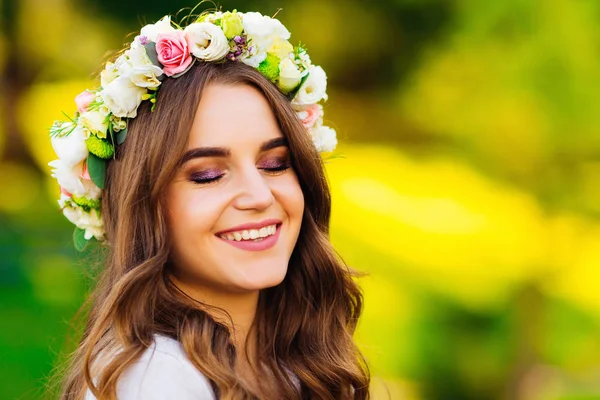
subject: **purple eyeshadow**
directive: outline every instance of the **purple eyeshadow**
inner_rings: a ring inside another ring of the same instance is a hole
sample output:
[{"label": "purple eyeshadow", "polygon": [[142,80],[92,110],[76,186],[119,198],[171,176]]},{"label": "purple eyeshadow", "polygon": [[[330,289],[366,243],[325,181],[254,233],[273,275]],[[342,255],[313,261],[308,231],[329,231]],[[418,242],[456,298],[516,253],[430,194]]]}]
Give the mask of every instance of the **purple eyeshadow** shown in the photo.
[{"label": "purple eyeshadow", "polygon": [[190,178],[192,180],[208,180],[215,179],[221,176],[222,174],[220,170],[219,170],[211,169],[213,170],[208,170],[200,172],[193,173]]},{"label": "purple eyeshadow", "polygon": [[289,164],[286,160],[280,159],[272,159],[264,161],[260,164],[260,168],[273,169],[280,168]]}]

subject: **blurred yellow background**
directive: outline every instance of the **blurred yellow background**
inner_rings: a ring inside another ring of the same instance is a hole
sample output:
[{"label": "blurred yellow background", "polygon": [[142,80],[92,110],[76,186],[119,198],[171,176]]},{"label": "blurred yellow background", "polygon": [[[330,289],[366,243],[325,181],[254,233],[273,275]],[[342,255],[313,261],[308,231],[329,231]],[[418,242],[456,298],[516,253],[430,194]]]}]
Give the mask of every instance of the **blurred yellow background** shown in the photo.
[{"label": "blurred yellow background", "polygon": [[[223,8],[274,14],[291,30],[293,44],[302,39],[315,63],[323,66],[329,77],[328,123],[338,130],[340,157],[327,162],[333,197],[332,241],[349,265],[368,274],[361,281],[367,301],[357,338],[372,368],[374,399],[600,399],[600,111],[600,2],[565,0],[381,0],[369,2],[358,0],[227,0],[219,3]],[[51,370],[64,356],[70,320],[84,299],[89,282],[85,255],[76,254],[71,242],[72,225],[57,211],[57,186],[50,178],[47,163],[54,158],[47,131],[53,120],[76,109],[72,98],[87,87],[94,87],[93,75],[108,52],[120,49],[127,34],[160,17],[196,3],[186,0],[0,0],[0,399],[41,399]]]}]

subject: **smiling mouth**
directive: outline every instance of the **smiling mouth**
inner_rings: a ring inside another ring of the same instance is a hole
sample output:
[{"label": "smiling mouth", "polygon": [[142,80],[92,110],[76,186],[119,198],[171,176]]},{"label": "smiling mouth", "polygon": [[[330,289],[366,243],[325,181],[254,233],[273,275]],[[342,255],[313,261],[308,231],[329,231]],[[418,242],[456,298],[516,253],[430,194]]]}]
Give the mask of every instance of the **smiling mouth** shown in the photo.
[{"label": "smiling mouth", "polygon": [[219,237],[225,240],[239,242],[259,242],[275,234],[280,224],[274,224],[263,227],[259,229],[252,229],[229,232],[217,235]]}]

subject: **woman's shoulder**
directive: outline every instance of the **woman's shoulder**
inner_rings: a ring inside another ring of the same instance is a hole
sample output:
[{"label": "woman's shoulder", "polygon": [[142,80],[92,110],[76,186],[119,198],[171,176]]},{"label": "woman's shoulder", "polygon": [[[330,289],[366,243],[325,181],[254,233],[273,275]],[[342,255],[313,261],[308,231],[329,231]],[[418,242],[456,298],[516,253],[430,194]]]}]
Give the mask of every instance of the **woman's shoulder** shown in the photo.
[{"label": "woman's shoulder", "polygon": [[[119,378],[117,385],[117,399],[122,400],[134,400],[141,399],[160,400],[167,399],[198,400],[211,400],[215,398],[208,379],[199,371],[195,367],[188,358],[182,346],[178,341],[165,336],[155,335],[153,344],[145,350],[141,357],[126,369]],[[89,392],[85,400],[93,400],[94,396]]]}]

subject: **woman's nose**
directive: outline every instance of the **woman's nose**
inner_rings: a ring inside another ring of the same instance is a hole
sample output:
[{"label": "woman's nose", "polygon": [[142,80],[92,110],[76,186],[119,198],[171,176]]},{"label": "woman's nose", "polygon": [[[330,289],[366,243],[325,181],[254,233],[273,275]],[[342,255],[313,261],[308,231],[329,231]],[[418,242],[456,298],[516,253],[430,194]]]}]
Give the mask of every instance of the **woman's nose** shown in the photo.
[{"label": "woman's nose", "polygon": [[260,170],[254,166],[249,168],[239,175],[239,179],[236,183],[238,190],[234,205],[240,209],[251,209],[262,210],[266,209],[272,205],[274,201],[274,197],[268,182],[262,174]]}]

